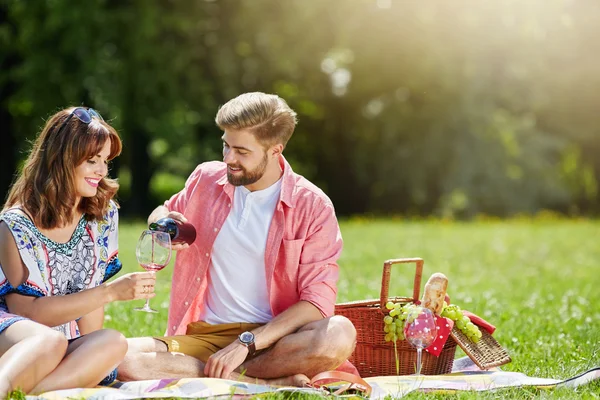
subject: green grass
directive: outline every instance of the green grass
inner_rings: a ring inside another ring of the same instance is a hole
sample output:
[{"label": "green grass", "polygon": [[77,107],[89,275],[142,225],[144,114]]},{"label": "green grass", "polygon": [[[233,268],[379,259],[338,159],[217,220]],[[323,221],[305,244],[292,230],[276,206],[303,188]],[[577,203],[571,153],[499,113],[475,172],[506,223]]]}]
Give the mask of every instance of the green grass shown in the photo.
[{"label": "green grass", "polygon": [[[436,221],[393,221],[356,219],[340,222],[345,244],[340,263],[339,302],[379,297],[383,261],[390,258],[405,257],[421,257],[425,260],[424,281],[434,272],[442,272],[449,277],[449,290],[453,303],[482,316],[497,326],[495,338],[509,350],[513,362],[502,368],[532,376],[561,379],[570,377],[600,364],[600,222],[584,220],[540,220],[486,221],[467,223]],[[115,303],[107,307],[106,327],[118,329],[128,337],[165,334],[172,264],[158,274],[157,295],[150,304],[160,311],[158,315],[134,312],[132,308],[141,305],[142,301]],[[521,398],[599,398],[600,385],[596,383],[576,390],[509,390],[501,392],[502,397]],[[126,272],[141,270],[135,260],[134,250],[137,238],[144,227],[141,223],[122,222],[120,228],[120,255]],[[410,296],[414,268],[399,265],[392,273],[391,295]],[[499,393],[461,393],[450,396],[457,399],[476,398],[497,398]],[[413,394],[407,398],[445,398],[449,395]]]}]

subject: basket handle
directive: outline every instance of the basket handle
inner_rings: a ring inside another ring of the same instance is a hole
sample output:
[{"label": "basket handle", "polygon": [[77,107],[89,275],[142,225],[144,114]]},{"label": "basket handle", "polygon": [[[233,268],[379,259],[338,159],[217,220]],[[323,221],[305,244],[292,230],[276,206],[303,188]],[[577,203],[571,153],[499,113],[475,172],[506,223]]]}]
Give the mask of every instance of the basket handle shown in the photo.
[{"label": "basket handle", "polygon": [[415,275],[413,289],[413,301],[417,301],[420,296],[420,288],[424,261],[420,258],[402,258],[400,259],[391,259],[384,262],[380,300],[381,310],[385,310],[385,305],[389,297],[389,287],[391,272],[391,267],[395,264],[416,263]]}]

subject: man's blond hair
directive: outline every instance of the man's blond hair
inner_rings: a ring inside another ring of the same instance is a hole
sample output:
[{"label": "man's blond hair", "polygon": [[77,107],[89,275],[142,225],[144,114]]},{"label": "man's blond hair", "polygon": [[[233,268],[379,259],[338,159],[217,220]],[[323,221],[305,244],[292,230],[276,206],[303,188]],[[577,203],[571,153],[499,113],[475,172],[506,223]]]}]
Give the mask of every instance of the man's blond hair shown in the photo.
[{"label": "man's blond hair", "polygon": [[229,129],[236,130],[250,130],[261,144],[267,148],[280,142],[285,147],[292,134],[297,123],[296,114],[283,99],[276,95],[259,92],[252,92],[240,95],[229,101],[220,108],[215,119],[218,126],[223,130]]}]

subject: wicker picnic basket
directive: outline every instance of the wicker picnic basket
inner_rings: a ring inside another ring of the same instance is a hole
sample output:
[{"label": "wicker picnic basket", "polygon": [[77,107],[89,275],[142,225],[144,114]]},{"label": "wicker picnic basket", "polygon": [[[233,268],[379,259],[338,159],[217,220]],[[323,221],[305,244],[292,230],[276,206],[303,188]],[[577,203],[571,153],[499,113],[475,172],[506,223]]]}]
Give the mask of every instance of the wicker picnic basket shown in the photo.
[{"label": "wicker picnic basket", "polygon": [[[384,323],[383,319],[387,312],[385,305],[389,300],[398,303],[413,302],[419,300],[423,266],[424,261],[419,258],[390,259],[384,262],[381,290],[379,299],[356,301],[336,304],[335,314],[347,317],[355,326],[357,333],[357,341],[355,350],[350,360],[356,367],[362,377],[396,375],[396,361],[394,343],[385,341]],[[451,372],[456,350],[458,344],[473,361],[482,369],[487,369],[510,362],[510,358],[506,352],[491,335],[482,330],[482,339],[476,344],[472,342],[455,327],[438,357],[427,352],[422,352],[422,366],[421,373],[427,375],[445,374]],[[416,263],[412,297],[389,297],[389,286],[392,264]],[[399,364],[399,375],[405,375],[414,374],[417,355],[415,349],[405,340],[396,342]]]}]

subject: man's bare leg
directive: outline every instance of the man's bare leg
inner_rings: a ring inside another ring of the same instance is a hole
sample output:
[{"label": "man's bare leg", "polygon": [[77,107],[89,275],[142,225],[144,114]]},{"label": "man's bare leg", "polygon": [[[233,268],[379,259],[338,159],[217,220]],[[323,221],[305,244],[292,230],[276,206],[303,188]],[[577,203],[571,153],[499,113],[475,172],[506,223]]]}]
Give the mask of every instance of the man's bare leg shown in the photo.
[{"label": "man's bare leg", "polygon": [[159,340],[149,337],[127,339],[129,348],[125,358],[118,368],[118,379],[122,381],[142,380],[172,378],[188,378],[203,377],[204,363],[196,358],[179,353],[175,353],[169,352],[166,344]]},{"label": "man's bare leg", "polygon": [[[350,356],[355,346],[356,333],[353,324],[344,317],[336,316],[307,324],[296,332],[279,340],[273,348],[242,365],[237,373],[232,373],[230,379],[256,383],[302,386],[313,376],[320,372],[336,368]],[[124,381],[169,378],[184,378],[203,377],[204,363],[196,358],[178,353],[170,353],[165,342],[152,338],[128,338],[129,350],[125,359],[118,369],[118,379]]]},{"label": "man's bare leg", "polygon": [[241,366],[241,370],[246,369],[246,375],[265,379],[269,379],[300,374],[312,377],[321,372],[335,369],[351,356],[356,342],[356,332],[354,326],[347,318],[340,316],[335,316],[312,322],[299,329],[296,333],[291,334],[282,338],[268,351],[246,362]]},{"label": "man's bare leg", "polygon": [[[196,358],[180,353],[169,352],[166,343],[150,337],[128,339],[129,349],[124,361],[118,366],[118,380],[125,381],[178,378],[189,378],[204,377],[204,363]],[[230,379],[252,383],[297,386],[303,386],[310,381],[306,376],[301,374],[269,380],[260,379],[235,372],[231,374]]]}]

